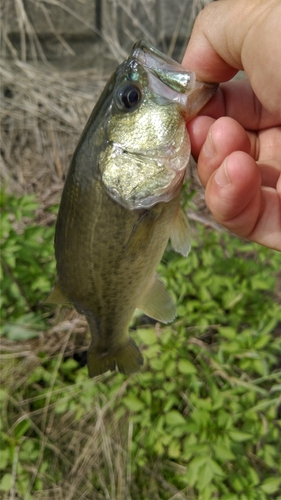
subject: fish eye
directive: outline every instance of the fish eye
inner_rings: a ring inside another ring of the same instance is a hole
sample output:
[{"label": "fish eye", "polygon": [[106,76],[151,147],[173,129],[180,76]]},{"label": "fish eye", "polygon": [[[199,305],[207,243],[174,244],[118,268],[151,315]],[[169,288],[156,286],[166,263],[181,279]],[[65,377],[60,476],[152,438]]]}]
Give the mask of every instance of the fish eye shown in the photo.
[{"label": "fish eye", "polygon": [[135,85],[131,84],[127,84],[127,85],[121,87],[118,92],[118,103],[120,108],[127,110],[134,110],[138,105],[141,100],[142,95],[140,89]]}]

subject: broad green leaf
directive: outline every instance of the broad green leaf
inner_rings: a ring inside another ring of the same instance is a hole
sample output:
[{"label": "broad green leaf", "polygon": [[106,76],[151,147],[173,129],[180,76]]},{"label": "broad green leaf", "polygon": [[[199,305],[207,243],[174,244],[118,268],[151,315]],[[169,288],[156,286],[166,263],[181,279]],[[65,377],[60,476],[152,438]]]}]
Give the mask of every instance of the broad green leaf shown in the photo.
[{"label": "broad green leaf", "polygon": [[181,425],[186,424],[186,420],[185,419],[179,411],[174,410],[169,412],[165,414],[165,417],[166,423],[171,426],[176,425]]},{"label": "broad green leaf", "polygon": [[18,423],[14,429],[14,435],[16,439],[18,439],[24,435],[30,429],[31,425],[31,423],[29,419],[26,419]]},{"label": "broad green leaf", "polygon": [[231,450],[230,448],[226,448],[225,446],[217,444],[215,444],[212,446],[214,453],[215,457],[220,460],[225,462],[228,461],[235,460],[236,457],[235,456]]},{"label": "broad green leaf", "polygon": [[178,363],[178,369],[180,373],[187,375],[193,374],[197,373],[197,370],[195,366],[189,360],[185,359],[180,359]]},{"label": "broad green leaf", "polygon": [[0,401],[4,401],[8,396],[8,390],[0,387]]},{"label": "broad green leaf", "polygon": [[10,452],[8,448],[3,449],[3,445],[1,442],[1,449],[2,447],[0,454],[0,470],[6,469],[7,466],[9,462],[10,456]]},{"label": "broad green leaf", "polygon": [[260,482],[260,479],[258,474],[254,468],[250,467],[249,467],[247,472],[249,477],[249,481],[253,486],[257,486]]},{"label": "broad green leaf", "polygon": [[205,465],[206,461],[208,461],[208,457],[197,457],[193,459],[188,463],[187,476],[186,474],[189,486],[194,486],[197,482],[198,484],[201,477],[201,467]]},{"label": "broad green leaf", "polygon": [[6,324],[6,326],[3,332],[3,335],[6,335],[9,340],[17,341],[26,340],[27,340],[38,337],[40,333],[38,330],[29,328],[22,325],[10,324]]},{"label": "broad green leaf", "polygon": [[210,465],[209,459],[205,464],[204,463],[200,469],[200,471],[199,475],[200,479],[197,486],[199,490],[200,491],[204,490],[210,483],[211,482],[214,475],[214,473]]},{"label": "broad green leaf", "polygon": [[150,362],[151,367],[156,371],[160,371],[165,370],[165,365],[164,367],[163,359],[161,358],[152,358]]},{"label": "broad green leaf", "polygon": [[168,448],[168,453],[171,458],[175,459],[180,457],[181,453],[180,442],[177,440],[173,440],[170,444]]},{"label": "broad green leaf", "polygon": [[223,295],[223,299],[224,307],[227,309],[232,309],[238,302],[242,300],[244,295],[240,292],[236,290],[229,290],[224,294]]},{"label": "broad green leaf", "polygon": [[178,397],[175,395],[173,395],[167,394],[167,398],[166,400],[163,408],[163,412],[165,413],[170,410],[170,409],[178,404]]},{"label": "broad green leaf", "polygon": [[264,481],[260,487],[262,491],[268,494],[273,494],[281,490],[278,489],[281,487],[281,478],[275,477],[271,477],[264,480]]},{"label": "broad green leaf", "polygon": [[9,491],[11,488],[13,479],[12,474],[8,473],[5,473],[0,481],[0,491]]},{"label": "broad green leaf", "polygon": [[157,338],[154,330],[152,329],[140,329],[136,331],[136,335],[137,335],[141,342],[145,343],[147,345],[152,345],[159,342]]},{"label": "broad green leaf", "polygon": [[253,289],[258,290],[256,289],[262,290],[266,290],[270,289],[268,280],[266,279],[262,279],[262,278],[257,276],[253,276],[252,279],[252,285]]},{"label": "broad green leaf", "polygon": [[132,412],[139,412],[144,408],[144,404],[140,399],[133,395],[131,395],[123,398],[123,402],[127,409]]},{"label": "broad green leaf", "polygon": [[263,349],[272,339],[271,335],[261,335],[260,337],[254,344],[255,349]]},{"label": "broad green leaf", "polygon": [[249,433],[241,431],[237,431],[235,430],[229,432],[229,435],[232,440],[236,442],[240,442],[247,441],[253,438],[253,435]]},{"label": "broad green leaf", "polygon": [[155,442],[154,446],[154,450],[156,454],[161,455],[162,455],[164,451],[164,447],[162,442],[159,440]]},{"label": "broad green leaf", "polygon": [[223,470],[221,466],[214,460],[211,458],[210,457],[209,463],[210,467],[214,473],[215,474],[220,476],[224,476],[225,475]]},{"label": "broad green leaf", "polygon": [[226,338],[230,340],[234,340],[236,338],[237,334],[236,329],[232,327],[220,327],[218,331],[221,336]]},{"label": "broad green leaf", "polygon": [[68,410],[69,406],[69,400],[67,399],[62,399],[57,402],[55,406],[55,413],[58,414],[62,414],[66,412]]},{"label": "broad green leaf", "polygon": [[77,361],[72,358],[69,358],[62,363],[60,367],[61,372],[65,373],[66,374],[70,372],[70,373],[77,369],[79,365]]}]

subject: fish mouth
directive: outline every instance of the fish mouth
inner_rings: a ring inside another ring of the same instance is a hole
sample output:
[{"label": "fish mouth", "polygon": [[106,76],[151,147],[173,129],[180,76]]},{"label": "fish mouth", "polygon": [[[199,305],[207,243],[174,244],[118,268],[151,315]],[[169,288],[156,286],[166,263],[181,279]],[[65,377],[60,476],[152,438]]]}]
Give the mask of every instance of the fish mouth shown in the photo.
[{"label": "fish mouth", "polygon": [[179,104],[185,117],[186,121],[191,120],[204,106],[214,94],[218,87],[218,83],[206,83],[197,80],[194,72],[188,70],[165,54],[152,46],[144,40],[141,40],[134,45],[131,55],[129,59],[133,59],[143,66],[148,76],[150,89],[155,95],[160,104],[166,100]]}]

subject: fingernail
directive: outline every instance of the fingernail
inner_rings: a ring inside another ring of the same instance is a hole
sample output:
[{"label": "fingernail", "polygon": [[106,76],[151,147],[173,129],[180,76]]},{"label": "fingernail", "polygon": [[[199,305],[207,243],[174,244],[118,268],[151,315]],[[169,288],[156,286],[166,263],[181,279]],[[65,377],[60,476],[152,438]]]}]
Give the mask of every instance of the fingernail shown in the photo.
[{"label": "fingernail", "polygon": [[224,161],[220,167],[217,170],[215,174],[215,180],[220,187],[226,187],[230,185],[231,185],[231,181],[228,175],[227,167],[226,163],[227,163],[225,159]]},{"label": "fingernail", "polygon": [[211,131],[208,134],[208,135],[203,147],[204,154],[209,158],[213,158],[216,154],[216,149],[213,140],[212,136]]}]

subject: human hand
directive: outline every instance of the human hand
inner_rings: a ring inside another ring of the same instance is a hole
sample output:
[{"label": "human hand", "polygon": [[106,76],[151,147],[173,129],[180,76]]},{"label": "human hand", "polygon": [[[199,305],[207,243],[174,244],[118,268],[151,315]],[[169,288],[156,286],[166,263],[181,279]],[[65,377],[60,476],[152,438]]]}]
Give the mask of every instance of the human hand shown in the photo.
[{"label": "human hand", "polygon": [[217,221],[238,235],[277,250],[281,250],[281,50],[280,38],[281,20],[281,0],[220,0],[209,5],[199,14],[183,60],[183,65],[196,72],[198,79],[213,82],[224,82],[232,78],[239,69],[245,70],[248,79],[221,84],[216,94],[196,118],[187,124],[188,131],[190,135],[193,156],[198,160],[198,172],[201,181],[206,190],[206,202]]}]

